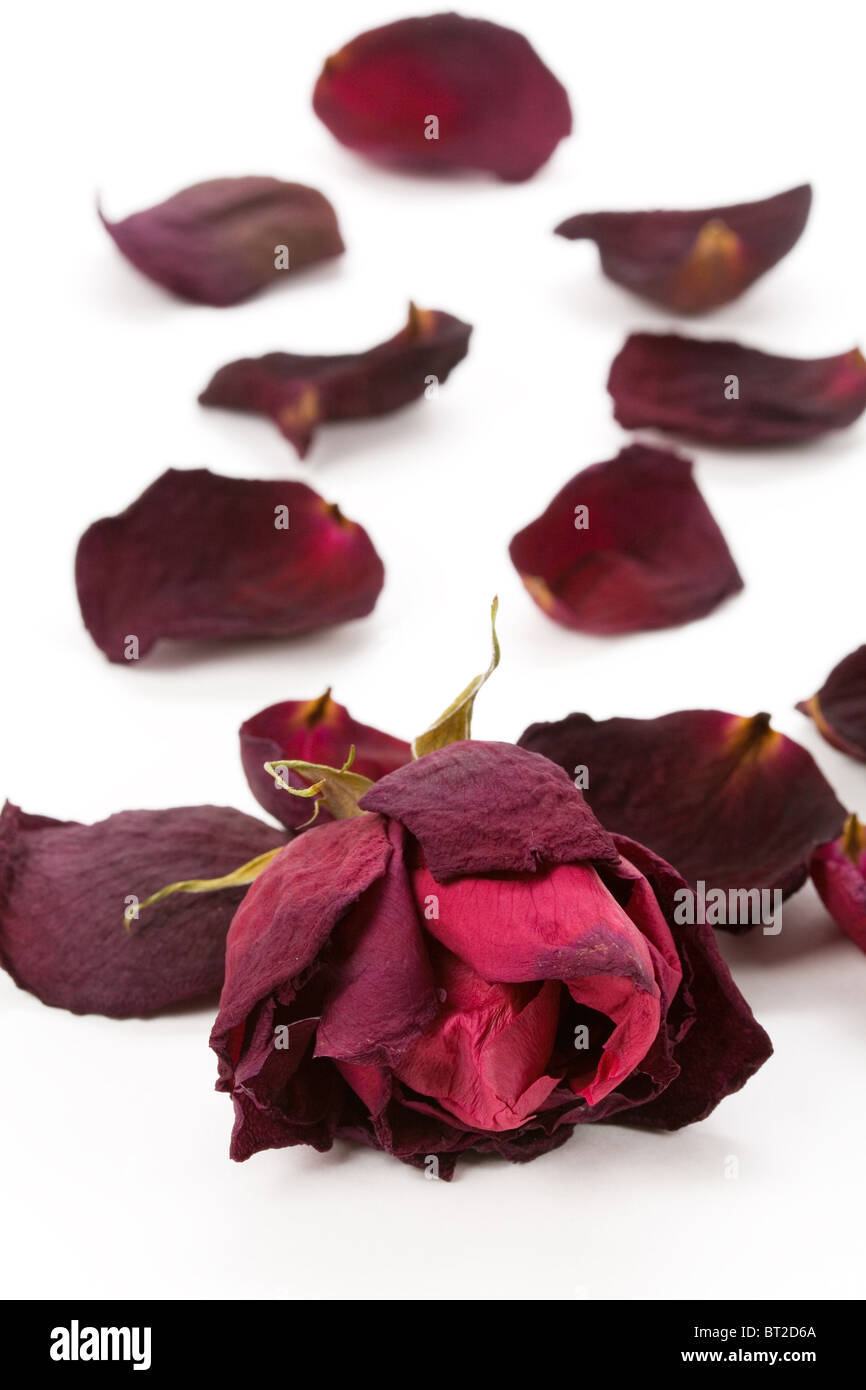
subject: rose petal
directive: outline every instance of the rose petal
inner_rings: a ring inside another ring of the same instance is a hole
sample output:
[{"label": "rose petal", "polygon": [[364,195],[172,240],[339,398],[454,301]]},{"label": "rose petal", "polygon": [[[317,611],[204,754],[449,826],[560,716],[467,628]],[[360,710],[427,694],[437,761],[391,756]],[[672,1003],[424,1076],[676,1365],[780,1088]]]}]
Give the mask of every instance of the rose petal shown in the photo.
[{"label": "rose petal", "polygon": [[546,162],[561,139],[571,133],[572,119],[567,93],[522,35],[500,25],[451,13],[404,20],[362,33],[327,60],[314,88],[313,110],[341,143],[380,163],[428,173],[458,169],[485,170],[511,182],[528,179]]},{"label": "rose petal", "polygon": [[146,909],[126,930],[124,911],[171,882],[221,876],[285,841],[283,832],[230,808],[209,806],[122,812],[92,826],[29,815],[7,802],[0,818],[0,962],[17,984],[50,1005],[79,1013],[98,1013],[117,1018],[152,1014],[173,1005],[219,992],[223,980],[226,932],[245,891],[240,887],[206,894],[177,893]]},{"label": "rose petal", "polygon": [[703,879],[708,889],[780,889],[787,895],[803,884],[814,849],[838,836],[846,813],[809,753],[792,740],[770,728],[768,714],[748,719],[713,710],[690,710],[651,719],[615,718],[596,722],[586,714],[573,714],[560,721],[530,725],[519,741],[522,746],[549,757],[573,776],[579,766],[587,769],[586,797],[604,825],[647,845],[677,868],[693,886]]},{"label": "rose petal", "polygon": [[540,861],[552,864],[584,860],[617,861],[612,839],[600,825],[571,780],[544,760],[510,744],[470,741],[451,744],[389,774],[368,791],[360,803],[362,809],[376,811],[400,821],[420,843],[432,876],[440,883],[467,874],[503,871],[535,872]]},{"label": "rose petal", "polygon": [[721,306],[737,297],[792,249],[806,225],[812,198],[811,186],[802,185],[770,198],[743,204],[692,211],[611,212],[579,214],[564,221],[556,229],[557,234],[572,240],[589,239],[598,243],[603,271],[611,280],[666,308],[688,314]]},{"label": "rose petal", "polygon": [[528,591],[543,612],[565,626],[590,633],[613,634],[664,627],[701,618],[744,585],[722,535],[693,480],[691,461],[672,453],[637,444],[622,449],[617,458],[590,467],[577,474],[555,497],[543,514],[517,534],[510,544],[510,555]]},{"label": "rose petal", "polygon": [[178,471],[170,468],[121,514],[95,522],[80,538],[76,560],[76,581],[83,620],[94,641],[113,663],[143,657],[159,639],[203,639],[294,635],[370,613],[385,579],[383,566],[366,532],[303,483],[226,478],[204,469]]},{"label": "rose petal", "polygon": [[798,703],[797,708],[813,718],[824,738],[834,747],[856,759],[866,761],[866,644],[848,655],[834,668],[819,691],[808,700]]},{"label": "rose petal", "polygon": [[113,223],[100,214],[103,224],[125,257],[149,278],[182,298],[219,307],[237,304],[272,282],[277,282],[309,263],[340,254],[344,249],[333,207],[323,195],[313,188],[268,177],[219,178],[191,186],[162,203]]},{"label": "rose petal", "polygon": [[611,366],[607,387],[614,401],[614,417],[627,429],[655,427],[705,442],[744,446],[803,440],[852,424],[866,408],[866,362],[858,349],[823,359],[800,359],[771,355],[733,342],[696,340],[672,334],[632,333]]},{"label": "rose petal", "polygon": [[423,396],[432,383],[444,383],[453,368],[467,355],[471,326],[439,310],[420,310],[411,304],[407,324],[392,339],[360,353],[325,356],[308,356],[279,352],[232,362],[219,369],[199,398],[201,404],[262,414],[273,419],[282,434],[292,443],[301,458],[307,454],[317,426],[324,422],[370,418],[386,414]]},{"label": "rose petal", "polygon": [[811,875],[819,895],[833,919],[862,950],[866,952],[866,835],[856,816],[850,816],[842,834],[836,841],[818,848],[811,861]]},{"label": "rose petal", "polygon": [[[240,730],[241,757],[248,783],[259,803],[288,828],[297,829],[310,818],[310,803],[289,794],[264,769],[264,763],[286,758],[340,768],[354,745],[356,752],[352,769],[374,781],[410,761],[411,749],[408,743],[354,720],[346,708],[333,701],[329,691],[319,699],[306,701],[287,701],[272,705],[245,721]],[[292,770],[283,770],[283,775],[290,785],[301,788],[309,784]],[[330,813],[323,807],[317,816],[317,824],[331,819]]]}]

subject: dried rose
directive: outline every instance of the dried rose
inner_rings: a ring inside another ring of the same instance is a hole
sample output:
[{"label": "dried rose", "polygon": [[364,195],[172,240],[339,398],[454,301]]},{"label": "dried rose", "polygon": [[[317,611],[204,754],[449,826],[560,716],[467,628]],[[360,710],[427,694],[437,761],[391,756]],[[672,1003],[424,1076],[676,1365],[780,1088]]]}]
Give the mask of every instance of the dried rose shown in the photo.
[{"label": "dried rose", "polygon": [[219,369],[199,398],[201,404],[257,413],[270,417],[303,458],[307,453],[318,425],[328,421],[364,419],[386,414],[423,396],[434,383],[438,386],[467,354],[471,326],[439,310],[421,310],[411,303],[406,325],[394,337],[365,352],[312,357],[275,351],[258,358],[236,360]]},{"label": "dried rose", "polygon": [[593,810],[610,829],[640,840],[677,867],[692,886],[702,880],[715,889],[778,889],[787,896],[803,884],[814,849],[838,836],[846,813],[809,753],[798,744],[770,727],[770,716],[762,713],[750,719],[714,710],[684,710],[653,719],[615,718],[597,721],[585,714],[573,714],[557,722],[532,724],[518,741],[521,746],[549,757],[572,776],[578,777]]},{"label": "dried rose", "polygon": [[866,644],[845,657],[831,672],[821,689],[808,700],[798,703],[797,708],[812,717],[821,733],[831,745],[857,759],[866,761]]},{"label": "dried rose", "polygon": [[365,530],[301,482],[230,479],[205,470],[168,470],[120,515],[95,522],[82,536],[76,556],[76,581],[83,620],[94,641],[112,662],[135,661],[162,638],[190,640],[294,635],[370,613],[383,586],[384,568]]},{"label": "dried rose", "polygon": [[[122,812],[91,826],[28,814],[7,802],[0,818],[0,963],[17,983],[47,1004],[79,1013],[98,1013],[118,1018],[149,1015],[176,1004],[218,993],[223,981],[226,932],[249,879],[236,871],[238,863],[276,851],[285,843],[285,833],[231,808],[208,806]],[[171,880],[230,872],[227,890],[202,897],[193,893],[174,896],[139,918],[137,909],[144,896]]]},{"label": "dried rose", "polygon": [[590,467],[577,474],[555,497],[543,514],[516,535],[510,544],[510,556],[531,596],[546,614],[566,626],[590,633],[612,634],[664,627],[701,618],[744,585],[722,535],[693,480],[691,461],[672,453],[637,444],[624,448],[616,458]]},{"label": "dried rose", "polygon": [[853,423],[866,408],[866,361],[857,349],[830,358],[797,359],[771,355],[733,342],[696,340],[672,334],[632,333],[612,364],[607,385],[614,402],[614,416],[625,428],[655,427],[706,442],[746,446],[803,440]]},{"label": "dried rose", "polygon": [[160,204],[112,224],[99,212],[104,226],[126,258],[151,279],[185,300],[221,307],[237,304],[271,283],[277,282],[304,266],[341,253],[344,248],[333,206],[316,189],[267,177],[215,179],[188,187]]},{"label": "dried rose", "polygon": [[743,204],[692,211],[608,212],[578,214],[560,223],[555,233],[571,240],[590,239],[598,244],[603,272],[613,281],[668,309],[685,313],[699,312],[726,304],[737,297],[792,249],[806,225],[812,198],[811,186],[802,185],[770,198]]},{"label": "dried rose", "polygon": [[313,109],[339,142],[379,163],[427,173],[461,169],[488,171],[507,181],[527,180],[548,160],[560,140],[571,133],[572,119],[567,93],[521,34],[497,24],[449,13],[400,21],[363,33],[326,60],[313,94]]},{"label": "dried rose", "polygon": [[[287,701],[272,705],[245,721],[240,730],[241,757],[248,783],[259,803],[289,829],[299,829],[309,818],[309,810],[295,798],[285,794],[286,783],[297,789],[307,785],[298,773],[285,769],[278,783],[265,769],[265,764],[283,760],[297,760],[311,764],[342,766],[353,746],[357,752],[352,767],[373,782],[411,759],[411,747],[408,743],[354,720],[346,709],[333,700],[329,689],[318,699],[306,701]],[[321,814],[323,820],[332,818],[325,808]]]},{"label": "dried rose", "polygon": [[866,952],[866,833],[855,814],[847,819],[842,835],[835,842],[820,847],[814,854],[811,864],[811,874],[819,895],[836,923],[862,950]]}]

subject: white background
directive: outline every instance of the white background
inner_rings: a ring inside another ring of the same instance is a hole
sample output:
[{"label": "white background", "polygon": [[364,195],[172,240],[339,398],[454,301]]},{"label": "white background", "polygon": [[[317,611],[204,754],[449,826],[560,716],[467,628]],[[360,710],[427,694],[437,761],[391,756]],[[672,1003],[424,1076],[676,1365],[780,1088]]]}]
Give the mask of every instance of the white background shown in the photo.
[{"label": "white background", "polygon": [[[595,640],[553,626],[529,600],[507,558],[507,542],[581,466],[612,456],[625,441],[603,389],[609,364],[628,330],[678,328],[808,357],[847,350],[864,337],[861,32],[854,5],[479,3],[467,11],[521,27],[570,90],[577,130],[533,181],[515,187],[478,178],[425,181],[372,168],[338,145],[311,112],[310,92],[323,58],[363,28],[406,15],[402,5],[152,2],[144,11],[112,2],[15,8],[4,87],[5,193],[2,573],[5,666],[2,762],[6,794],[29,811],[89,821],[123,808],[213,802],[257,810],[240,770],[235,731],[245,717],[277,699],[313,697],[329,684],[355,717],[407,737],[425,726],[487,660],[489,599],[500,594],[503,664],[476,707],[477,737],[515,739],[528,722],[586,709],[598,718],[709,705],[748,715],[762,709],[810,748],[848,806],[866,809],[866,770],[831,750],[792,705],[815,690],[835,662],[863,640],[864,422],[821,442],[768,454],[685,449],[744,576],[746,591],[705,621],[664,633]],[[775,1059],[704,1123],[672,1136],[586,1126],[560,1151],[526,1166],[468,1164],[448,1186],[375,1152],[339,1145],[326,1157],[297,1148],[229,1163],[230,1101],[214,1092],[208,1008],[125,1024],[52,1010],[0,979],[0,1047],[4,1061],[0,1155],[0,1290],[11,1297],[665,1298],[679,1296],[861,1296],[866,959],[831,926],[810,888],[787,905],[782,936],[722,942],[739,983],[776,1043]],[[76,538],[93,519],[122,509],[169,464],[255,478],[302,478],[367,526],[387,565],[387,585],[371,618],[292,642],[159,650],[136,666],[110,666],[81,627],[71,574]],[[349,252],[242,307],[221,311],[174,301],[124,263],[94,215],[98,190],[111,217],[124,216],[203,178],[254,173],[313,183],[335,202]],[[550,235],[558,220],[578,210],[712,205],[770,195],[809,178],[817,190],[811,221],[796,251],[742,300],[703,320],[677,323],[601,278],[594,247]],[[195,396],[223,361],[268,350],[335,351],[368,347],[399,329],[409,297],[473,322],[471,353],[436,399],[375,422],[323,429],[304,465],[268,421],[199,408]],[[739,1179],[724,1178],[728,1156],[739,1158]]]}]

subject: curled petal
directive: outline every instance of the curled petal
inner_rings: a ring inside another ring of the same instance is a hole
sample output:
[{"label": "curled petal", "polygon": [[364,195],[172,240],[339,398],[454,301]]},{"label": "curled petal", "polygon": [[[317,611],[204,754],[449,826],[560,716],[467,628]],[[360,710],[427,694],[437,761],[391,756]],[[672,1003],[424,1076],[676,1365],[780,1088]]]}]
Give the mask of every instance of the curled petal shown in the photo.
[{"label": "curled petal", "polygon": [[313,104],[315,112],[340,143],[379,163],[427,173],[451,170],[484,170],[510,182],[528,179],[546,162],[561,139],[571,133],[572,119],[567,93],[521,34],[497,24],[449,13],[400,21],[363,33],[327,59],[314,89]]},{"label": "curled petal", "polygon": [[700,618],[744,586],[724,539],[694,481],[691,461],[672,453],[635,444],[622,450],[617,458],[582,470],[559,492],[542,515],[513,537],[509,553],[530,595],[546,614],[565,626],[589,633],[612,634],[664,627]]},{"label": "curled petal", "polygon": [[204,469],[178,471],[170,468],[121,514],[95,522],[80,539],[76,560],[76,581],[83,620],[94,641],[112,662],[135,661],[162,638],[190,640],[294,635],[367,614],[373,609],[384,580],[384,568],[366,532],[303,483],[226,478]]},{"label": "curled petal", "polygon": [[848,818],[841,836],[833,842],[818,848],[811,861],[811,874],[817,890],[830,915],[842,929],[862,950],[866,952],[866,835],[857,817],[853,815]]},{"label": "curled petal", "polygon": [[314,357],[275,351],[259,358],[237,360],[219,369],[199,398],[201,404],[262,414],[271,418],[302,458],[307,454],[317,426],[325,422],[368,418],[386,414],[424,395],[433,382],[442,383],[467,353],[471,327],[443,311],[421,310],[411,304],[406,326],[391,339],[365,352]]},{"label": "curled petal", "polygon": [[[316,700],[282,702],[268,707],[244,722],[240,730],[241,759],[250,788],[261,805],[290,829],[298,829],[309,817],[309,808],[289,794],[264,769],[264,763],[290,759],[341,768],[353,746],[357,751],[351,768],[374,782],[411,760],[411,749],[408,743],[354,720],[345,708],[332,699],[329,690]],[[306,785],[302,777],[290,770],[284,770],[286,783],[300,789]],[[332,818],[323,807],[318,817],[319,824]]]},{"label": "curled petal", "polygon": [[797,705],[799,710],[813,718],[821,733],[830,744],[852,757],[866,762],[866,644],[848,655],[834,668],[817,694]]},{"label": "curled petal", "polygon": [[690,710],[651,719],[615,718],[596,722],[586,714],[573,714],[558,722],[529,726],[519,744],[550,758],[573,776],[578,768],[585,769],[586,798],[604,825],[641,843],[678,868],[687,882],[723,890],[778,889],[788,895],[803,884],[814,849],[838,836],[846,813],[809,753],[798,744],[770,727],[768,714],[748,719],[714,710]]},{"label": "curled petal", "polygon": [[124,256],[144,274],[183,299],[219,307],[237,304],[267,285],[285,278],[305,265],[340,254],[344,249],[333,207],[316,189],[267,177],[221,178],[193,185],[160,204],[113,223],[100,212],[101,221]]},{"label": "curled petal", "polygon": [[866,408],[866,361],[858,349],[822,359],[798,359],[773,355],[732,342],[693,339],[673,334],[632,333],[611,366],[607,386],[614,402],[614,417],[627,429],[654,427],[709,443],[747,446],[804,440],[853,423]]},{"label": "curled petal", "polygon": [[726,304],[737,297],[792,249],[806,225],[812,198],[811,186],[802,185],[770,198],[743,204],[692,211],[610,212],[580,214],[563,221],[555,233],[572,240],[587,239],[597,242],[604,273],[613,281],[665,308],[685,313],[699,312]]},{"label": "curled petal", "polygon": [[153,1014],[178,1003],[218,993],[223,981],[226,933],[245,892],[241,887],[206,895],[174,894],[138,917],[135,906],[171,880],[221,875],[257,854],[283,845],[285,833],[231,808],[203,806],[156,811],[125,811],[91,826],[30,815],[8,802],[0,817],[0,962],[19,986],[48,1004],[78,1013],[98,1013],[118,1018]]}]

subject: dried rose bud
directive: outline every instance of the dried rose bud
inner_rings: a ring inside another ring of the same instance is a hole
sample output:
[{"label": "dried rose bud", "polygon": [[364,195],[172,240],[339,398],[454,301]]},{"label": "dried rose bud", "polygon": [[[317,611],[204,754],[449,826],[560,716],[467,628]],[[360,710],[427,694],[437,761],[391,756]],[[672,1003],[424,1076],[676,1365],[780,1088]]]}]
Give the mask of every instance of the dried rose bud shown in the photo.
[{"label": "dried rose bud", "polygon": [[611,366],[607,387],[614,401],[614,417],[626,428],[655,427],[706,442],[744,446],[803,440],[853,423],[866,408],[866,362],[858,349],[824,359],[796,359],[772,355],[731,342],[697,340],[670,334],[637,333],[630,336]]},{"label": "dried rose bud", "polygon": [[834,668],[817,694],[797,705],[798,710],[812,717],[823,736],[834,747],[856,759],[866,761],[866,644],[848,655]]},{"label": "dried rose bud", "polygon": [[700,618],[744,586],[724,539],[693,479],[691,461],[672,453],[638,444],[624,448],[616,458],[581,471],[557,494],[544,513],[515,536],[510,545],[510,555],[528,591],[543,612],[565,626],[589,633],[612,634],[664,627]]},{"label": "dried rose bud", "polygon": [[[309,818],[309,808],[296,798],[286,794],[286,784],[299,789],[307,785],[298,773],[286,768],[279,783],[265,769],[265,764],[285,759],[340,767],[353,747],[357,750],[352,767],[373,782],[411,760],[411,749],[408,743],[354,720],[346,708],[334,702],[329,691],[317,699],[306,701],[286,701],[267,707],[243,723],[240,730],[241,758],[249,786],[259,803],[289,829],[299,829]],[[325,808],[320,814],[321,823],[332,818]]]},{"label": "dried rose bud", "polygon": [[836,923],[862,950],[866,952],[866,833],[855,814],[847,819],[842,835],[835,842],[820,847],[813,856],[811,863],[811,875],[821,899]]},{"label": "dried rose bud", "polygon": [[[218,994],[223,982],[226,932],[250,878],[236,872],[238,863],[276,851],[286,842],[284,833],[232,808],[209,806],[122,812],[91,826],[28,814],[7,802],[0,818],[0,962],[19,987],[30,991],[45,1003],[77,1013],[98,1013],[118,1018],[148,1015],[186,1001]],[[192,890],[173,896],[138,918],[138,905],[169,880],[227,873],[233,885],[202,897]]]},{"label": "dried rose bud", "polygon": [[148,277],[183,299],[219,307],[234,305],[306,265],[340,254],[344,248],[333,207],[318,190],[268,177],[219,178],[191,186],[158,205],[112,224],[100,213],[101,221],[125,257]]},{"label": "dried rose bud", "polygon": [[315,87],[313,105],[317,115],[341,143],[379,163],[415,171],[484,170],[510,182],[528,179],[547,161],[561,139],[571,133],[572,119],[567,93],[521,34],[497,24],[449,13],[404,20],[365,32],[327,59]]},{"label": "dried rose bud", "polygon": [[547,757],[579,779],[590,805],[606,826],[641,841],[678,866],[685,879],[694,885],[701,880],[715,889],[779,889],[787,896],[803,884],[814,849],[838,836],[846,813],[808,751],[771,727],[766,713],[749,719],[714,710],[684,710],[654,719],[615,718],[598,721],[578,712],[556,722],[531,724],[518,743]]},{"label": "dried rose bud", "polygon": [[186,640],[294,635],[366,615],[372,610],[383,584],[384,568],[365,530],[301,482],[230,479],[205,470],[168,470],[120,515],[95,522],[80,538],[76,560],[76,581],[83,620],[94,641],[112,662],[136,661],[162,638]]},{"label": "dried rose bud", "polygon": [[411,303],[407,323],[394,337],[366,351],[352,354],[309,356],[274,351],[262,357],[235,361],[218,370],[199,399],[201,404],[257,413],[270,417],[303,458],[307,453],[318,425],[328,421],[364,419],[386,414],[423,396],[433,384],[444,383],[453,368],[467,355],[471,326],[439,310],[421,310]]},{"label": "dried rose bud", "polygon": [[694,313],[714,308],[734,300],[792,249],[806,225],[812,198],[811,186],[803,185],[757,202],[693,211],[609,212],[579,214],[560,223],[555,233],[571,240],[590,239],[598,244],[603,272],[612,280],[643,297],[677,312]]}]

